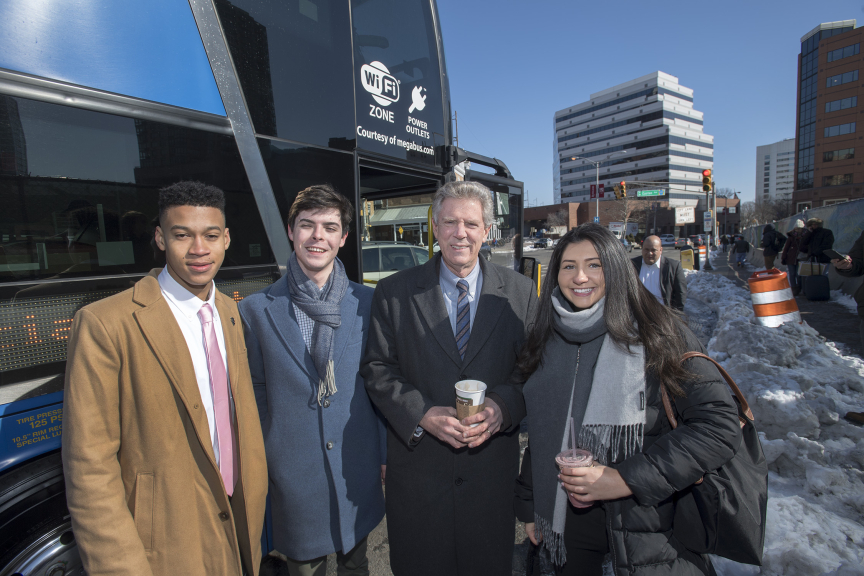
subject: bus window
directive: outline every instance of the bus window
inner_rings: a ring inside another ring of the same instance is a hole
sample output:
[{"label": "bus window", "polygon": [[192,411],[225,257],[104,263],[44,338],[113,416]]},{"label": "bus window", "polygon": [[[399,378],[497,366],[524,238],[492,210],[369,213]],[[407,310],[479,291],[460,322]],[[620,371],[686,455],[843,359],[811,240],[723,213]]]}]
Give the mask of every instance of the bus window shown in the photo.
[{"label": "bus window", "polygon": [[344,0],[287,0],[276,2],[257,0],[217,0],[215,4],[245,97],[256,133],[344,150],[353,150],[355,141],[352,73],[350,12]]}]

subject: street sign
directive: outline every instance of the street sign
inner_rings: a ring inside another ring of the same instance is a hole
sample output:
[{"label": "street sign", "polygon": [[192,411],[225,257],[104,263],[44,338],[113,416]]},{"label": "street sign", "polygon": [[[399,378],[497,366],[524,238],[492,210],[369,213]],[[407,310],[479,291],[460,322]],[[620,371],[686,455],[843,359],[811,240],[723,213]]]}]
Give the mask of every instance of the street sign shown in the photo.
[{"label": "street sign", "polygon": [[599,198],[604,198],[604,190],[605,184],[599,184]]},{"label": "street sign", "polygon": [[661,196],[665,195],[665,190],[638,190],[637,193],[637,197],[642,197]]},{"label": "street sign", "polygon": [[596,199],[596,185],[590,185],[590,198],[592,199]]},{"label": "street sign", "polygon": [[599,225],[599,216],[595,216],[593,220],[594,223],[598,223]]},{"label": "street sign", "polygon": [[695,223],[695,207],[675,207],[675,226],[679,225],[691,223]]}]

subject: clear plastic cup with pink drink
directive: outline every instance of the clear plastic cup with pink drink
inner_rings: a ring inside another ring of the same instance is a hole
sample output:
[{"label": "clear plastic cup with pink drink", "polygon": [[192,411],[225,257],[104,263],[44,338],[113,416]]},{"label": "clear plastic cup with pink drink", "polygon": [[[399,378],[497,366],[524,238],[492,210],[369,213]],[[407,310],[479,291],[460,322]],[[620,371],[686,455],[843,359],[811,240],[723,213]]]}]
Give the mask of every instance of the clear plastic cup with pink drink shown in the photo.
[{"label": "clear plastic cup with pink drink", "polygon": [[[589,451],[582,449],[568,449],[563,451],[556,456],[556,463],[561,470],[585,467],[589,467],[593,465],[594,459],[593,454]],[[584,503],[574,498],[573,494],[568,491],[568,498],[571,504],[577,508],[586,508],[591,507],[594,503]]]}]

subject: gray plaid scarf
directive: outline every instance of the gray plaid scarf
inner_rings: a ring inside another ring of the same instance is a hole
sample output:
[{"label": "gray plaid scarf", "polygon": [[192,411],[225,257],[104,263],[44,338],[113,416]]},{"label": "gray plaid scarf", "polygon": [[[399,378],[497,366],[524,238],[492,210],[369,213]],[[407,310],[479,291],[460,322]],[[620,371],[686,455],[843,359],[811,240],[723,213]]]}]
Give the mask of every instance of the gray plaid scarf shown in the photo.
[{"label": "gray plaid scarf", "polygon": [[311,341],[310,352],[320,379],[318,390],[318,403],[321,404],[323,399],[336,393],[333,351],[334,332],[341,324],[340,304],[347,291],[349,283],[343,264],[336,257],[330,277],[322,290],[315,283],[307,277],[297,261],[296,253],[292,253],[288,263],[287,279],[292,302],[315,323]]}]

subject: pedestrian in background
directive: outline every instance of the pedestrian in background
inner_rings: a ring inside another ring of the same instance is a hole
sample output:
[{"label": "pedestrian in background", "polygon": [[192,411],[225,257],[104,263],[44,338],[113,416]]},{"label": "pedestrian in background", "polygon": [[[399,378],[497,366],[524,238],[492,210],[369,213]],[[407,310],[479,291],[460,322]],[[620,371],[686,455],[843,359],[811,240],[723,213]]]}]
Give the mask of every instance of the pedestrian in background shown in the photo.
[{"label": "pedestrian in background", "polygon": [[384,422],[371,404],[358,371],[368,335],[373,289],[348,280],[344,266],[337,256],[347,237],[354,209],[349,199],[327,184],[311,186],[300,192],[289,210],[287,228],[294,250],[287,263],[287,273],[275,283],[241,301],[240,306],[245,332],[250,366],[269,465],[270,499],[273,509],[273,546],[287,558],[289,576],[324,576],[327,570],[327,555],[336,552],[338,575],[368,576],[367,537],[384,516],[383,478],[386,453]]},{"label": "pedestrian in background", "polygon": [[802,287],[801,278],[797,275],[798,265],[798,259],[801,243],[806,231],[803,220],[797,218],[788,231],[788,236],[781,255],[781,264],[785,265],[790,286],[794,296],[800,295]]},{"label": "pedestrian in background", "polygon": [[724,234],[723,236],[722,234],[720,241],[722,249],[722,252],[727,252],[727,249],[729,244],[729,240],[728,235]]},{"label": "pedestrian in background", "polygon": [[766,270],[770,270],[774,268],[774,262],[776,258],[786,241],[786,237],[776,230],[773,225],[767,224],[763,231],[762,240],[763,256]]},{"label": "pedestrian in background", "polygon": [[[552,255],[535,323],[520,356],[519,373],[528,377],[524,390],[530,438],[515,491],[514,508],[533,544],[542,543],[550,553],[558,575],[601,576],[605,557],[610,551],[616,576],[657,574],[690,576],[714,574],[709,557],[688,551],[673,535],[674,495],[730,460],[743,440],[737,410],[727,386],[714,364],[702,359],[680,360],[686,351],[705,351],[695,336],[669,308],[662,305],[638,280],[612,233],[598,224],[586,223],[566,233]],[[568,447],[575,436],[576,448],[589,450],[595,458],[593,467],[557,469],[555,456]],[[671,430],[662,403],[661,386],[667,390],[685,424]]]},{"label": "pedestrian in background", "polygon": [[823,269],[823,274],[827,276],[830,262],[830,258],[824,254],[824,250],[833,248],[834,236],[832,231],[823,227],[823,221],[818,218],[812,218],[807,221],[806,225],[808,232],[803,238],[800,250],[806,253],[809,261],[827,265]]},{"label": "pedestrian in background", "polygon": [[[843,260],[837,259],[831,260],[838,274],[847,277],[855,277],[864,275],[864,231],[854,244],[848,255]],[[860,320],[861,350],[862,357],[864,357],[864,282],[857,290],[854,296],[858,306],[858,313]]]},{"label": "pedestrian in background", "polygon": [[750,248],[750,244],[742,237],[744,236],[739,236],[737,240],[734,243],[734,251],[736,255],[736,266],[743,267],[745,263],[747,254],[749,253]]}]

